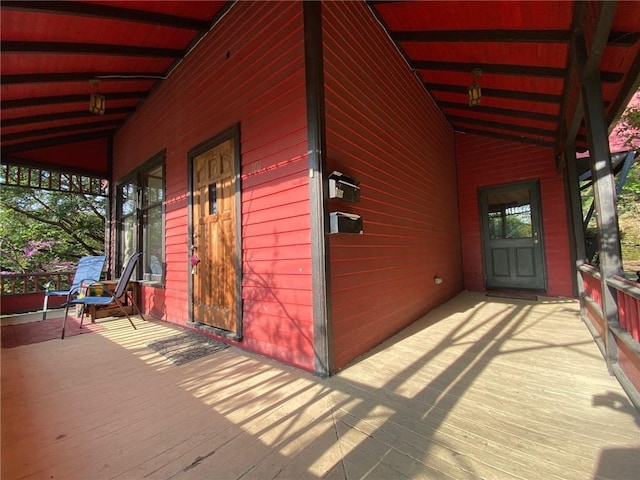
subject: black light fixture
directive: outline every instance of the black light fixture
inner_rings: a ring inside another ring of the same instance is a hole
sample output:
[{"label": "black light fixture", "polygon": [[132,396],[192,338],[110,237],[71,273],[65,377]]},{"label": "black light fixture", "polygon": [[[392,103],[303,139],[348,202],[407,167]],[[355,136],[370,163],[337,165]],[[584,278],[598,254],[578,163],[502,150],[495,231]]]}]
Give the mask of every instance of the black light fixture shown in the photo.
[{"label": "black light fixture", "polygon": [[105,97],[99,93],[98,85],[100,81],[97,79],[93,79],[88,82],[95,88],[95,92],[90,94],[89,105],[89,112],[99,115],[104,115],[105,111],[106,104]]},{"label": "black light fixture", "polygon": [[476,68],[472,70],[473,78],[471,86],[468,87],[468,99],[470,107],[477,106],[481,104],[482,97],[481,92],[481,88],[478,83],[478,77],[480,77],[482,73],[482,69]]}]

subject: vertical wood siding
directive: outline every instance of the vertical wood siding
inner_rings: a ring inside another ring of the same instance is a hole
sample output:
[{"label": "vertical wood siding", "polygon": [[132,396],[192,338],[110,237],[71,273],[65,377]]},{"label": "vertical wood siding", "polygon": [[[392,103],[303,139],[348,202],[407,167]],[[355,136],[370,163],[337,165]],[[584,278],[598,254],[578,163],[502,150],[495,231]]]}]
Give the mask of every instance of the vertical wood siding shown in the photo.
[{"label": "vertical wood siding", "polygon": [[131,118],[115,138],[115,179],[120,178],[162,148],[166,148],[166,289],[144,288],[145,309],[168,321],[183,324],[188,320],[188,225],[187,156],[190,149],[239,122],[241,134],[242,186],[243,309],[243,340],[239,346],[309,370],[313,370],[313,340],[312,335],[309,200],[306,160],[307,152],[302,7],[300,3],[238,2],[217,26]]},{"label": "vertical wood siding", "polygon": [[[331,290],[335,367],[340,368],[359,355],[367,351],[461,290],[462,284],[453,132],[364,3],[352,2],[328,2],[323,4],[323,28],[328,171],[337,170],[355,177],[361,182],[361,203],[352,204],[330,199],[330,210],[356,213],[363,217],[364,235],[331,235],[330,242]],[[433,279],[437,275],[445,279],[443,284],[435,285]]]},{"label": "vertical wood siding", "polygon": [[478,189],[483,187],[513,183],[528,180],[540,180],[542,218],[548,283],[547,294],[551,296],[573,296],[570,262],[568,227],[567,223],[563,179],[555,171],[555,163],[552,149],[467,134],[456,134],[456,149],[458,173],[458,185],[460,208],[460,223],[462,234],[465,288],[469,290],[483,291],[484,287],[481,245],[478,197]]}]

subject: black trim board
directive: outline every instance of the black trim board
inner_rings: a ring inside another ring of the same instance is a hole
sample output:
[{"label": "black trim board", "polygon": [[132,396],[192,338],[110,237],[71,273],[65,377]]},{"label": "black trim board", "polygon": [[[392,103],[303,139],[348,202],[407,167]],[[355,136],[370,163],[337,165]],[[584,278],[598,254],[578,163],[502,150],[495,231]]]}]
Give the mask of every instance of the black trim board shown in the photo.
[{"label": "black trim board", "polygon": [[305,64],[307,109],[308,159],[309,167],[312,274],[314,353],[315,374],[325,378],[333,373],[332,321],[330,295],[330,265],[327,230],[328,220],[328,181],[325,176],[326,131],[325,126],[322,27],[322,6],[320,2],[303,2]]}]

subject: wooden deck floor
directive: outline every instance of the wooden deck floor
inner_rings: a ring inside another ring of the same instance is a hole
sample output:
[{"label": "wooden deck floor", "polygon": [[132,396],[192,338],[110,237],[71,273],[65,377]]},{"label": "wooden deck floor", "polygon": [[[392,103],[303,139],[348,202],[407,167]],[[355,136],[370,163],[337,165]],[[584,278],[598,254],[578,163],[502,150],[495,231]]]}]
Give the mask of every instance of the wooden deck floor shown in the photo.
[{"label": "wooden deck floor", "polygon": [[1,443],[2,479],[179,479],[493,479],[640,479],[640,419],[614,378],[608,375],[600,353],[577,315],[577,304],[570,300],[517,301],[492,298],[464,292],[337,375],[325,381],[233,348],[176,367],[144,345],[148,341],[175,333],[166,325],[138,320],[139,329],[135,332],[124,319],[105,322],[106,330],[72,338],[2,350],[2,434]]}]

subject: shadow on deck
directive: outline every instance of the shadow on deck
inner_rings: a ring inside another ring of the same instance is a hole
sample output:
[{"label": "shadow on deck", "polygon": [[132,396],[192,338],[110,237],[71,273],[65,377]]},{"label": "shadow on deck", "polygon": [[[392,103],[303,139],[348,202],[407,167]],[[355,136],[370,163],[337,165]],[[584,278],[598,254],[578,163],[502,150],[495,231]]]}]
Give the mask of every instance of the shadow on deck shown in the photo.
[{"label": "shadow on deck", "polygon": [[640,417],[615,379],[609,376],[599,351],[579,317],[577,301],[548,298],[535,302],[490,298],[466,291],[415,323],[332,378],[323,380],[233,348],[175,367],[144,344],[175,333],[168,325],[153,322],[139,323],[135,332],[125,319],[106,322],[104,332],[2,350],[2,479],[133,479],[299,479],[303,478],[438,479],[627,479],[640,477]]}]

